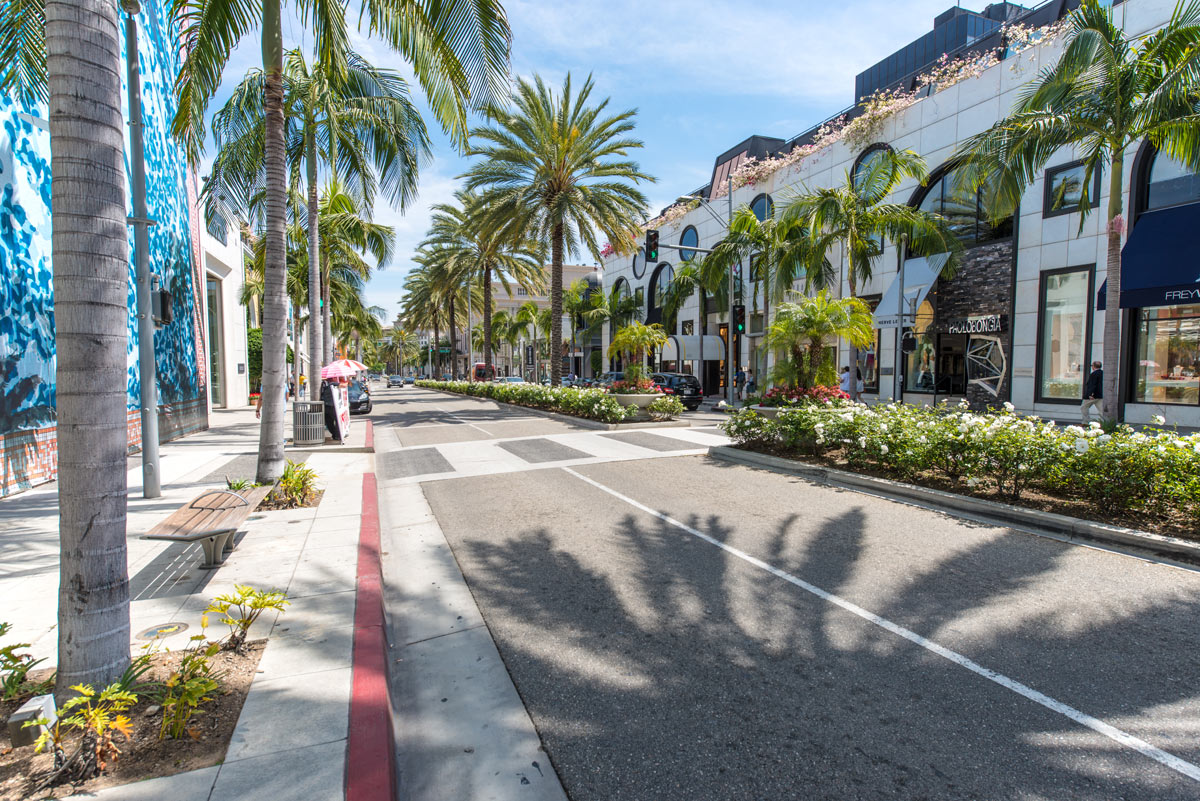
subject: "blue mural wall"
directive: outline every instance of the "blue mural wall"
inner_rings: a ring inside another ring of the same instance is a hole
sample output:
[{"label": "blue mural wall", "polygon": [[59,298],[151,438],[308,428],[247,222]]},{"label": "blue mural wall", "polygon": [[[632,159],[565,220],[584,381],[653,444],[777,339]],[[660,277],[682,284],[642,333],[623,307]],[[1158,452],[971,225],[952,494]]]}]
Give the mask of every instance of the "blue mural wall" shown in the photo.
[{"label": "blue mural wall", "polygon": [[[45,432],[54,425],[54,325],[50,233],[50,146],[45,106],[27,107],[0,95],[0,439],[0,494],[45,480]],[[179,61],[162,0],[149,0],[139,15],[139,69],[141,73],[148,212],[157,224],[149,229],[150,270],[172,294],[174,321],[156,331],[155,344],[160,406],[160,433],[164,439],[207,427],[206,392],[200,275],[194,223],[194,183],[183,153],[170,136],[170,125],[176,106],[172,88]],[[131,448],[140,443],[138,344],[135,310],[133,232],[130,228],[130,249],[127,384]],[[122,101],[126,103],[125,69],[122,65]],[[126,141],[127,177],[131,165]],[[42,437],[21,436],[41,431]]]}]

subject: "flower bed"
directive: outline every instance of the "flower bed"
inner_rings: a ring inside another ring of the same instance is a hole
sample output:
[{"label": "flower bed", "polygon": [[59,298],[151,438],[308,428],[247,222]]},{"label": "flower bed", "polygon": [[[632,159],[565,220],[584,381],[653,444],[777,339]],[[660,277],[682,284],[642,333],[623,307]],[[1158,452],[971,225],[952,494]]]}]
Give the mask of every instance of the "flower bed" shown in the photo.
[{"label": "flower bed", "polygon": [[1184,436],[1158,428],[1140,432],[1123,425],[1108,433],[1095,423],[1086,428],[1014,414],[1009,404],[1003,412],[977,414],[964,407],[891,404],[872,407],[841,401],[807,402],[781,410],[777,417],[769,420],[750,410],[737,411],[721,426],[739,447],[829,464],[837,467],[1098,520],[1200,538],[1200,433]]},{"label": "flower bed", "polygon": [[548,387],[530,383],[453,382],[424,380],[415,382],[417,386],[436,390],[492,399],[497,401],[571,415],[608,423],[617,423],[633,419],[639,411],[634,407],[624,408],[617,400],[602,389],[591,389],[568,387]]},{"label": "flower bed", "polygon": [[809,401],[821,402],[842,400],[849,401],[851,396],[837,387],[827,386],[819,386],[807,388],[775,386],[760,396],[751,396],[747,398],[746,405],[756,405],[771,407],[790,407]]}]

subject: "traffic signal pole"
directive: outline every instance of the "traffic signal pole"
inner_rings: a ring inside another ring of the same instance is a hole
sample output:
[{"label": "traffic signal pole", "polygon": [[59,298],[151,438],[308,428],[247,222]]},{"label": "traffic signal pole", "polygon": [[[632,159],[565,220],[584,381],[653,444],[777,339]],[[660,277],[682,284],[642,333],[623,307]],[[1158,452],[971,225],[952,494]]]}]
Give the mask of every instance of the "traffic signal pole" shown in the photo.
[{"label": "traffic signal pole", "polygon": [[[733,383],[734,372],[732,366],[736,355],[734,351],[734,316],[735,278],[736,266],[731,264],[729,279],[729,294],[727,304],[729,323],[727,331],[726,356],[726,385],[727,403],[731,408],[735,402],[735,395]],[[728,217],[727,230],[732,226],[733,204],[732,170],[727,183]]]}]

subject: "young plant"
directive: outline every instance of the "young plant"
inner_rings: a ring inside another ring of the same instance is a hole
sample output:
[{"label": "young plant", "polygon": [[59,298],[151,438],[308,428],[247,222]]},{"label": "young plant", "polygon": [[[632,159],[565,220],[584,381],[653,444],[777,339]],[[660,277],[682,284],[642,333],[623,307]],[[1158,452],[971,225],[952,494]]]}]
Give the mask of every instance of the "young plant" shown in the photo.
[{"label": "young plant", "polygon": [[[116,735],[122,735],[127,741],[132,733],[132,724],[125,712],[137,702],[137,695],[112,684],[98,694],[90,685],[76,685],[70,688],[79,694],[66,701],[59,710],[59,721],[51,727],[44,718],[27,725],[44,725],[50,727],[38,739],[35,748],[39,753],[49,744],[55,745],[56,769],[40,784],[39,789],[69,781],[82,781],[96,776],[118,758],[121,752],[116,743]],[[79,745],[70,757],[61,758],[63,741],[61,730],[63,726],[80,732]]]},{"label": "young plant", "polygon": [[240,491],[250,489],[254,487],[255,483],[248,479],[235,479],[231,480],[227,476],[226,481],[228,490],[235,491]]},{"label": "young plant", "polygon": [[198,736],[189,725],[204,704],[211,700],[212,694],[219,689],[219,674],[214,672],[210,660],[220,649],[220,643],[206,643],[200,634],[198,647],[185,652],[178,669],[172,673],[163,685],[158,697],[163,710],[163,717],[159,735],[160,740],[168,736],[179,740],[185,733],[197,740]]},{"label": "young plant", "polygon": [[316,490],[317,473],[313,470],[300,463],[288,460],[282,475],[272,494],[272,499],[286,508],[295,508],[303,506],[309,502],[315,494]]},{"label": "young plant", "polygon": [[[53,679],[35,684],[27,684],[27,673],[45,659],[34,659],[29,653],[17,653],[18,649],[31,647],[29,643],[17,643],[0,647],[0,700],[11,700],[24,696],[42,694],[48,685],[52,687]],[[11,629],[11,623],[0,623],[0,637],[5,636]]]},{"label": "young plant", "polygon": [[284,607],[289,604],[286,593],[280,590],[259,591],[248,585],[236,585],[235,592],[219,596],[208,605],[202,618],[202,627],[207,628],[209,614],[217,614],[222,616],[220,621],[229,627],[230,633],[220,644],[222,649],[240,652],[244,645],[250,628],[266,610],[284,611]]},{"label": "young plant", "polygon": [[651,418],[657,421],[673,420],[677,418],[683,413],[684,409],[683,403],[677,397],[667,396],[663,396],[652,401],[648,406],[647,410]]}]

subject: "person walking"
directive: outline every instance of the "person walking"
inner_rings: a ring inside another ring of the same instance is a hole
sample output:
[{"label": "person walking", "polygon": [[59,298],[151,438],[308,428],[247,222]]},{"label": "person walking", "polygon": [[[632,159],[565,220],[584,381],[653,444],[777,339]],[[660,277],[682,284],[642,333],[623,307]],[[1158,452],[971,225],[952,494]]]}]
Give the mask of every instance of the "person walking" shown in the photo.
[{"label": "person walking", "polygon": [[839,385],[840,390],[852,399],[854,396],[854,382],[849,366],[843,366],[840,376]]},{"label": "person walking", "polygon": [[1085,426],[1091,423],[1090,411],[1094,408],[1102,414],[1103,386],[1103,376],[1102,363],[1095,360],[1092,364],[1092,370],[1086,381],[1083,391],[1083,399],[1081,405],[1082,419]]},{"label": "person walking", "polygon": [[742,400],[744,392],[746,378],[746,374],[742,367],[739,366],[735,375],[734,381],[735,391],[735,396],[738,401]]}]

